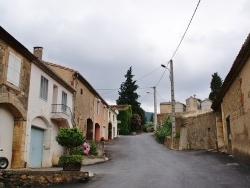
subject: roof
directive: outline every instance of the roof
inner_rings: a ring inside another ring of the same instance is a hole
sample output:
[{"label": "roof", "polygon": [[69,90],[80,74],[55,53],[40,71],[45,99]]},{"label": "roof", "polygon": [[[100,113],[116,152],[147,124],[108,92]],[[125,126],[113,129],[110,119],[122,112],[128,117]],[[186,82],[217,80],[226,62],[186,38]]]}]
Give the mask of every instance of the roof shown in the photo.
[{"label": "roof", "polygon": [[30,51],[19,42],[11,35],[5,30],[0,26],[0,39],[1,39],[7,43],[11,46],[21,54],[29,60],[32,61],[37,59],[37,57],[33,55]]},{"label": "roof", "polygon": [[80,80],[93,94],[97,96],[97,98],[101,98],[100,99],[107,107],[111,107],[108,104],[100,95],[92,86],[79,72],[73,69],[67,67],[52,63],[48,62],[46,62],[48,65],[60,68],[61,69],[67,70],[71,72],[73,72],[71,73]]},{"label": "roof", "polygon": [[123,110],[128,110],[126,109],[131,108],[131,105],[110,105],[110,108],[114,110],[122,111]]},{"label": "roof", "polygon": [[41,61],[32,53],[18,41],[11,35],[5,30],[0,26],[0,39],[2,39],[4,41],[14,49],[17,51],[30,61],[40,68],[50,76],[61,84],[72,93],[76,91],[67,83],[54,71],[42,61]]},{"label": "roof", "polygon": [[220,105],[222,102],[223,98],[238,75],[246,63],[250,56],[250,33],[247,38],[239,52],[231,68],[224,81],[220,90],[216,96],[216,98],[212,104],[212,106],[211,106],[213,110],[218,110],[220,109]]}]

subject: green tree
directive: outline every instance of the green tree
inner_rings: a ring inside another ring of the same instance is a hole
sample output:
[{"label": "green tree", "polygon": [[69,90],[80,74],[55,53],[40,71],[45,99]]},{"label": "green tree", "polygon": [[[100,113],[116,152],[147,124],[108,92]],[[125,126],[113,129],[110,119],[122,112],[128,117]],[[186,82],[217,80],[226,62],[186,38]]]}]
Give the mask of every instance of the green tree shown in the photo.
[{"label": "green tree", "polygon": [[136,86],[136,81],[133,81],[134,74],[133,76],[132,73],[132,67],[130,67],[125,76],[126,80],[126,81],[122,83],[120,87],[120,91],[118,91],[119,97],[116,102],[117,102],[118,105],[131,105],[132,109],[133,114],[134,113],[134,109],[139,106],[140,106],[140,103],[136,100],[138,100],[139,96],[136,92],[136,91],[138,88],[137,84]]},{"label": "green tree", "polygon": [[132,67],[130,67],[127,72],[125,76],[126,80],[122,83],[120,87],[120,91],[118,91],[119,96],[117,100],[116,101],[117,105],[131,105],[133,115],[134,114],[139,114],[141,118],[142,124],[145,124],[146,122],[145,112],[140,106],[141,104],[137,101],[139,97],[139,96],[136,91],[138,89],[138,85],[136,85],[136,81],[133,80],[134,75],[132,73]]},{"label": "green tree", "polygon": [[131,122],[130,123],[131,127],[131,131],[133,132],[140,133],[142,132],[141,117],[137,114],[133,114],[131,118]]},{"label": "green tree", "polygon": [[216,96],[219,91],[221,87],[223,82],[221,78],[218,74],[217,72],[212,75],[212,79],[210,85],[211,91],[209,95],[209,99],[213,101],[216,99]]},{"label": "green tree", "polygon": [[127,108],[123,110],[120,110],[118,115],[117,117],[117,121],[118,119],[121,123],[118,124],[119,134],[124,135],[128,135],[130,131],[130,119],[132,115],[132,113],[131,106],[127,106]]}]

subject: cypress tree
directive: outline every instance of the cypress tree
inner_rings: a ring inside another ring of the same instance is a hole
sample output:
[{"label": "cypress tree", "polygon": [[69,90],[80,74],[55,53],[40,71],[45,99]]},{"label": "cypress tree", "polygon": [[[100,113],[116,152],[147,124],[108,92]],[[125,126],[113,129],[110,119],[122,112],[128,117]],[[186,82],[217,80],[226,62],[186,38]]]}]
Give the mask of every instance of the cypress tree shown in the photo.
[{"label": "cypress tree", "polygon": [[221,87],[223,82],[221,78],[218,74],[217,72],[212,75],[212,79],[210,85],[211,91],[209,95],[209,99],[213,101],[216,99],[216,96],[219,91]]}]

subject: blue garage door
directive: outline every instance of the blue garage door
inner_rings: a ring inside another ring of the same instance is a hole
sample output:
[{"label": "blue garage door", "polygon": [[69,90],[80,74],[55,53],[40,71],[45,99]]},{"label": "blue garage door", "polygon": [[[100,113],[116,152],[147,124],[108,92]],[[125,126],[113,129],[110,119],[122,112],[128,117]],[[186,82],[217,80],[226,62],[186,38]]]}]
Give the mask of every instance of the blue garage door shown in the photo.
[{"label": "blue garage door", "polygon": [[39,128],[32,127],[31,130],[30,151],[29,154],[29,166],[34,168],[35,167],[41,167],[42,165],[43,147],[43,141],[44,131],[41,129],[37,129]]}]

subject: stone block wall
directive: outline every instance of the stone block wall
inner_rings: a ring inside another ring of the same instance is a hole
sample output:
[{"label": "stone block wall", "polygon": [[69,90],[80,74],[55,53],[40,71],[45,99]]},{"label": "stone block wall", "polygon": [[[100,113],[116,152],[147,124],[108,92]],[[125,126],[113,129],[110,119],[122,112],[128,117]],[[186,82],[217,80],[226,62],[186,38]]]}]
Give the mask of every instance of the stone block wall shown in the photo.
[{"label": "stone block wall", "polygon": [[23,170],[25,171],[19,170],[18,171],[12,170],[0,170],[0,188],[12,187],[13,188],[38,187],[42,187],[61,184],[74,183],[80,182],[81,183],[88,181],[89,177],[89,176],[88,172],[78,171],[31,171]]},{"label": "stone block wall", "polygon": [[216,120],[215,113],[213,112],[210,112],[202,114],[196,116],[185,118],[184,119],[184,127],[180,129],[185,128],[187,133],[185,134],[187,138],[183,138],[184,135],[181,135],[181,140],[187,140],[187,146],[182,146],[182,149],[215,149],[216,147],[217,136],[216,135],[217,130],[216,127]]}]

